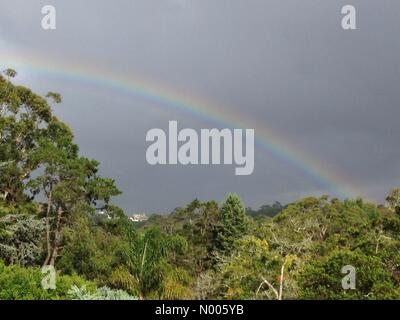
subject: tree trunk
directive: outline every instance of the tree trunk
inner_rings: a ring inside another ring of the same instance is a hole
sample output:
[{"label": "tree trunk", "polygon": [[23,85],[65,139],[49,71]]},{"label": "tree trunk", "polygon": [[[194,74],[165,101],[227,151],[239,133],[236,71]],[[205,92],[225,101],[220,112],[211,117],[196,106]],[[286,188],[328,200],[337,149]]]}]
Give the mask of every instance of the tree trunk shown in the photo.
[{"label": "tree trunk", "polygon": [[59,206],[57,210],[56,229],[55,228],[54,242],[52,247],[52,251],[49,263],[49,265],[54,266],[55,264],[56,259],[58,255],[59,250],[61,243],[61,238],[60,240],[61,234],[61,220],[63,211],[61,207]]},{"label": "tree trunk", "polygon": [[281,270],[279,287],[279,291],[278,300],[282,300],[283,293],[284,277],[284,269],[287,262],[288,257],[285,257],[285,259],[282,265]]},{"label": "tree trunk", "polygon": [[44,266],[48,265],[49,262],[51,257],[51,252],[52,250],[50,240],[50,214],[52,202],[52,193],[50,192],[48,199],[46,214],[46,237],[47,251],[47,255],[43,265]]}]

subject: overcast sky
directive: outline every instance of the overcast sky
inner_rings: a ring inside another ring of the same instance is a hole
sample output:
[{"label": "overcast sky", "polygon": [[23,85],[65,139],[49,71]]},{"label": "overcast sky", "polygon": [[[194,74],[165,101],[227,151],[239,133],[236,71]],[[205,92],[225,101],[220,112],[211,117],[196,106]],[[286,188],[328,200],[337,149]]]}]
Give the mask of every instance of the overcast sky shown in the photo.
[{"label": "overcast sky", "polygon": [[[124,78],[144,79],[213,105],[219,111],[254,119],[312,159],[344,179],[360,195],[381,202],[392,186],[400,185],[400,125],[400,2],[396,0],[272,0],[122,0],[114,1],[0,0],[0,68],[8,67],[10,62],[1,57],[17,57],[28,66],[19,66],[17,81],[43,94],[50,90],[63,93],[64,103],[56,108],[56,114],[73,128],[82,154],[100,161],[103,174],[114,178],[124,194],[116,200],[129,213],[144,211],[166,213],[196,198],[222,200],[228,192],[237,192],[248,206],[254,207],[277,200],[286,203],[307,195],[336,194],[333,190],[303,172],[302,168],[258,146],[255,151],[255,170],[252,176],[234,176],[234,166],[151,166],[145,161],[147,131],[153,128],[167,128],[169,120],[178,120],[180,127],[211,128],[217,124],[169,107],[161,101],[153,101],[122,91],[117,88],[39,72],[28,67],[34,59],[47,63],[49,70],[58,65],[78,64],[105,74],[113,73]],[[47,4],[53,4],[57,10],[57,29],[52,31],[41,30],[41,7]],[[357,8],[357,30],[345,31],[341,27],[341,7],[348,3]]]}]

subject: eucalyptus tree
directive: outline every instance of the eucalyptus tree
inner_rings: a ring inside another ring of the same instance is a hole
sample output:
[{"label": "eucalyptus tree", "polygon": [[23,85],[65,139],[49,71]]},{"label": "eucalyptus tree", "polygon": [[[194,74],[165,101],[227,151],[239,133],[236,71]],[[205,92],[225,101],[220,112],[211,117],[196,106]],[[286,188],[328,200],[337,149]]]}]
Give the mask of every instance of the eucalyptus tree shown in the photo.
[{"label": "eucalyptus tree", "polygon": [[62,233],[65,226],[71,223],[72,214],[78,210],[82,210],[88,213],[93,212],[93,207],[97,201],[102,201],[107,205],[112,197],[120,193],[112,179],[102,178],[98,173],[99,162],[79,156],[79,147],[74,143],[74,137],[70,128],[54,116],[49,102],[59,103],[63,100],[59,94],[50,91],[44,99],[27,88],[13,84],[9,79],[16,75],[15,71],[8,68],[0,79],[0,192],[6,204],[17,207],[34,199],[45,201],[40,207],[46,222],[46,243],[47,253],[44,263],[54,265],[62,247]]},{"label": "eucalyptus tree", "polygon": [[16,77],[16,72],[11,69],[4,70],[4,76],[0,74],[0,186],[0,193],[2,198],[8,203],[15,205],[28,201],[29,199],[25,193],[25,183],[30,178],[32,173],[41,165],[31,157],[39,147],[39,140],[43,137],[48,136],[48,132],[49,124],[55,119],[52,115],[50,106],[47,100],[34,93],[29,89],[25,87],[12,84],[9,78]]}]

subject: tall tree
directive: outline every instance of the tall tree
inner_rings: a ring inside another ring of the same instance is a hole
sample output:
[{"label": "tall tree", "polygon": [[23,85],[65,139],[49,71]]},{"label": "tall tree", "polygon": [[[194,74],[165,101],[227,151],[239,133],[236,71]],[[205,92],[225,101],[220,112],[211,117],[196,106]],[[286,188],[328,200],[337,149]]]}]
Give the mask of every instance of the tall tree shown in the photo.
[{"label": "tall tree", "polygon": [[394,210],[397,214],[400,214],[400,188],[393,188],[390,193],[387,197],[386,200],[389,204],[390,209]]},{"label": "tall tree", "polygon": [[0,181],[0,194],[2,199],[8,203],[15,206],[29,200],[25,193],[25,184],[32,173],[41,165],[31,157],[39,147],[39,139],[46,137],[53,138],[49,133],[49,123],[56,119],[51,115],[51,109],[47,101],[34,93],[29,89],[22,86],[17,86],[11,83],[10,79],[16,75],[15,71],[11,69],[4,70],[5,77],[0,74]]},{"label": "tall tree", "polygon": [[249,227],[249,221],[247,216],[245,212],[245,208],[240,199],[238,195],[231,193],[227,197],[222,206],[221,211],[221,220],[216,229],[217,232],[215,246],[218,251],[223,254],[230,254],[234,247],[235,241],[241,238],[248,233]]},{"label": "tall tree", "polygon": [[[28,203],[39,195],[46,199],[46,203],[40,206],[45,215],[46,227],[46,240],[47,254],[44,264],[54,264],[61,248],[63,227],[71,222],[70,216],[77,210],[83,210],[90,214],[93,205],[98,201],[103,201],[107,204],[111,197],[120,194],[119,190],[115,186],[113,180],[100,177],[98,173],[99,162],[79,156],[79,149],[73,140],[73,133],[67,125],[57,119],[52,113],[49,101],[24,87],[15,85],[9,80],[17,74],[14,70],[8,68],[0,78],[0,195],[7,206],[17,207]],[[58,93],[50,92],[45,97],[55,103],[60,103],[62,99]]]},{"label": "tall tree", "polygon": [[[49,146],[53,151],[50,156],[45,162],[43,173],[29,183],[33,194],[37,194],[41,193],[47,198],[46,209],[46,233],[47,255],[43,265],[54,265],[59,253],[61,246],[63,229],[72,222],[72,215],[78,211],[83,211],[89,214],[94,211],[91,205],[95,205],[97,201],[103,201],[107,204],[111,197],[119,194],[120,192],[115,186],[113,180],[99,177],[97,173],[98,169],[98,162],[81,157],[64,157],[64,151],[53,146]],[[48,149],[43,149],[47,156]]]}]

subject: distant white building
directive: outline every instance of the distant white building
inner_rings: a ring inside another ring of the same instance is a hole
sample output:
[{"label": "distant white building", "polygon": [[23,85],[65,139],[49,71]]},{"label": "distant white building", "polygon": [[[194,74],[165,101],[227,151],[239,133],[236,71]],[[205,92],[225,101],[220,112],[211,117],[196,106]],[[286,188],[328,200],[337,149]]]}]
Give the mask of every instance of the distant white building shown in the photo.
[{"label": "distant white building", "polygon": [[134,214],[128,219],[132,221],[133,222],[141,222],[146,221],[148,220],[148,216],[146,214],[142,213],[140,214]]},{"label": "distant white building", "polygon": [[99,217],[103,217],[107,219],[111,219],[111,217],[107,211],[105,210],[96,210],[96,215],[101,216]]}]

